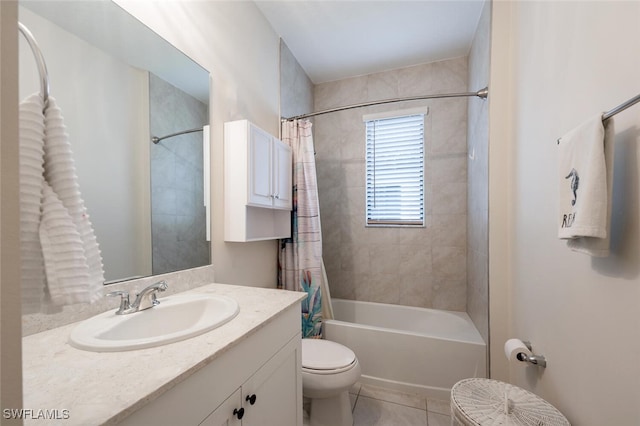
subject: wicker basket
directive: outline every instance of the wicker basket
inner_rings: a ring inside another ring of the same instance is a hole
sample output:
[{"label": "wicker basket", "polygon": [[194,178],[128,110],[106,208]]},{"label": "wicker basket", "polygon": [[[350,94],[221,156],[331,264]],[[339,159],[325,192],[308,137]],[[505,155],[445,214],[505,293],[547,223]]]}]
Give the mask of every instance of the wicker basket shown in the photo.
[{"label": "wicker basket", "polygon": [[498,425],[523,426],[570,426],[568,420],[553,406],[541,398],[523,389],[497,380],[473,378],[462,380],[455,384],[451,391],[451,404],[452,424],[468,426]]}]

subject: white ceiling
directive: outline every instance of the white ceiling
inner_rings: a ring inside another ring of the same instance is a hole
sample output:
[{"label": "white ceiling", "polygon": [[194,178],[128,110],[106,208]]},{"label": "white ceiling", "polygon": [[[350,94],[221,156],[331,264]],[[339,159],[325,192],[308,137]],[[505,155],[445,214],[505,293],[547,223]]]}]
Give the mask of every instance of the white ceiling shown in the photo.
[{"label": "white ceiling", "polygon": [[134,67],[152,72],[166,81],[195,97],[205,104],[209,104],[209,72],[204,69],[149,28],[124,10],[117,4],[111,1],[94,1],[78,0],[52,1],[48,0],[40,1],[20,1],[20,5],[82,39],[97,48]]},{"label": "white ceiling", "polygon": [[314,84],[462,56],[468,54],[485,0],[334,0],[304,0],[290,1],[256,0],[257,5],[305,70]]}]

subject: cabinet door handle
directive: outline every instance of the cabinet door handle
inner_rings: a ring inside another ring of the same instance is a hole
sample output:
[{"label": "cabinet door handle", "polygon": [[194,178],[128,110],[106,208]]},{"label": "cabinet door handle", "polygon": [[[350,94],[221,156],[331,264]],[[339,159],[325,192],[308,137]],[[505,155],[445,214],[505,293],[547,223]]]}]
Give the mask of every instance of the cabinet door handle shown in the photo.
[{"label": "cabinet door handle", "polygon": [[245,400],[249,402],[251,404],[249,405],[254,405],[257,399],[256,395],[254,394],[250,395],[247,395]]},{"label": "cabinet door handle", "polygon": [[234,409],[233,413],[240,421],[244,415],[244,408],[236,409],[238,408]]},{"label": "cabinet door handle", "polygon": [[274,197],[275,199],[279,199],[279,194],[275,194]]}]

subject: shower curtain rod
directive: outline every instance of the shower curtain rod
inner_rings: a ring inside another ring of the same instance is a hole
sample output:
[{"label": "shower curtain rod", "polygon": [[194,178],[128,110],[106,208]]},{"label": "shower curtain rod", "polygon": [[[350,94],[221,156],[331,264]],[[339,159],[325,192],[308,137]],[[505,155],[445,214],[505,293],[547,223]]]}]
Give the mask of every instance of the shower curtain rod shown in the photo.
[{"label": "shower curtain rod", "polygon": [[364,103],[334,108],[287,118],[282,118],[282,121],[290,121],[307,118],[319,115],[351,109],[377,105],[398,102],[419,100],[445,98],[466,97],[476,96],[483,99],[486,99],[488,95],[488,86],[476,92],[467,92],[459,93],[441,94],[427,95],[390,99]]},{"label": "shower curtain rod", "polygon": [[165,139],[166,139],[181,135],[186,134],[197,132],[202,132],[204,128],[196,128],[192,129],[186,130],[159,137],[153,136],[150,140],[155,144],[156,144]]}]

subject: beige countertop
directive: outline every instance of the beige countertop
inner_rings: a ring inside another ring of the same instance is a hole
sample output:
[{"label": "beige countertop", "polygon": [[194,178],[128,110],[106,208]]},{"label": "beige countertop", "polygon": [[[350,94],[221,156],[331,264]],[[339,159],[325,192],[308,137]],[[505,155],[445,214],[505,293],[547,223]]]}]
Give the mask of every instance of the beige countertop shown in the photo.
[{"label": "beige countertop", "polygon": [[71,324],[23,338],[23,377],[24,409],[33,410],[31,417],[38,415],[38,410],[49,410],[58,415],[58,420],[25,419],[25,424],[95,425],[109,423],[116,423],[143,406],[214,360],[223,353],[257,331],[285,310],[304,298],[305,293],[221,284],[209,284],[182,294],[205,293],[229,296],[237,301],[240,307],[239,315],[228,323],[207,333],[182,341],[152,348],[131,351],[102,353],[85,351],[73,348],[67,342],[71,331],[78,323]]}]

